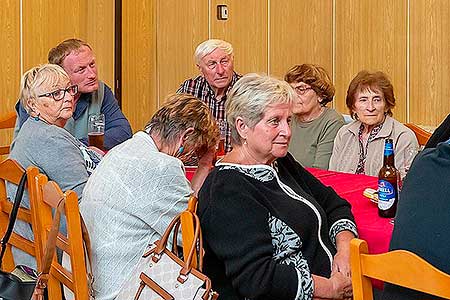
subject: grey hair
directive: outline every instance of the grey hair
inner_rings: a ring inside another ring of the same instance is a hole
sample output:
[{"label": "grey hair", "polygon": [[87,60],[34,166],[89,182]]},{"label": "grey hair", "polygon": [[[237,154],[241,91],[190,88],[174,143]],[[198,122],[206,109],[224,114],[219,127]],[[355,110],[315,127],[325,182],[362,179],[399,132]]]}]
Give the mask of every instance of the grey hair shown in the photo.
[{"label": "grey hair", "polygon": [[224,51],[227,55],[231,55],[233,58],[233,48],[231,44],[225,41],[218,39],[210,39],[205,41],[198,45],[195,51],[194,56],[195,63],[198,65],[200,64],[202,58],[207,55],[214,51],[214,50],[218,48]]},{"label": "grey hair", "polygon": [[296,98],[296,94],[290,85],[286,82],[263,74],[249,73],[238,80],[229,93],[226,103],[226,108],[227,120],[231,130],[231,135],[232,143],[236,145],[242,145],[242,140],[236,128],[236,119],[239,117],[243,118],[247,125],[252,128],[263,118],[265,110],[269,105],[276,104],[293,104]]},{"label": "grey hair", "polygon": [[38,95],[42,93],[50,92],[51,91],[44,90],[41,86],[45,83],[44,88],[49,88],[56,87],[63,82],[67,81],[70,82],[70,78],[61,66],[53,64],[43,64],[32,68],[23,74],[21,81],[19,99],[20,103],[29,115],[32,109],[29,105],[29,99],[38,99]]}]

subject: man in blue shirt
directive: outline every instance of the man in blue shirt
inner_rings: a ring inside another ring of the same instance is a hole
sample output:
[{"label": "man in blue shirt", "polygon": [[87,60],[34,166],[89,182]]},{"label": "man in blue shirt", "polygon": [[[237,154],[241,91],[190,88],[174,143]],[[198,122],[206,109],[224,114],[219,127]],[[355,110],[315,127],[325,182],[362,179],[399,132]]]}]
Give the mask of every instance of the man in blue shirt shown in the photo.
[{"label": "man in blue shirt", "polygon": [[[60,65],[66,71],[70,78],[72,83],[78,85],[78,93],[74,98],[74,110],[72,118],[68,121],[65,127],[69,132],[85,144],[87,144],[87,131],[88,117],[92,114],[103,113],[105,116],[105,124],[104,147],[107,150],[128,139],[133,135],[128,121],[121,111],[115,98],[110,88],[101,81],[98,80],[95,58],[91,47],[84,41],[77,39],[69,39],[64,41],[49,51],[48,58],[49,63]],[[18,115],[15,131],[15,136],[22,125],[28,117],[28,114],[18,102],[15,107]]]}]

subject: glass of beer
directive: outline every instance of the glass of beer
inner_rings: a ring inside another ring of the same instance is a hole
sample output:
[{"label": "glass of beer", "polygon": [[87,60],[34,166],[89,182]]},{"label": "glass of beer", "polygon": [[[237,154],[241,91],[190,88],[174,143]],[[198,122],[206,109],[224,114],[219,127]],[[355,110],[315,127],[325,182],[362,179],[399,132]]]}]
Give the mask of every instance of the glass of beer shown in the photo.
[{"label": "glass of beer", "polygon": [[104,150],[104,136],[105,122],[105,118],[104,114],[98,113],[100,114],[93,114],[89,116],[88,129],[88,140],[89,146],[94,146],[102,150]]},{"label": "glass of beer", "polygon": [[216,152],[217,158],[222,158],[225,154],[225,141],[226,137],[227,125],[226,120],[221,120],[217,122],[218,124],[219,129],[220,133],[220,138],[218,146],[217,144]]}]

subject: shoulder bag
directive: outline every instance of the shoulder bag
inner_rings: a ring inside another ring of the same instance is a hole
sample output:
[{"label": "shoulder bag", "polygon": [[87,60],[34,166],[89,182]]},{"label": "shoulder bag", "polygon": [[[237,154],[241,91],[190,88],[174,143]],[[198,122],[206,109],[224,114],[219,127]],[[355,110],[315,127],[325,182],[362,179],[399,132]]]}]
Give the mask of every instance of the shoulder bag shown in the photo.
[{"label": "shoulder bag", "polygon": [[[198,270],[191,267],[191,262],[196,248],[202,249],[202,244],[200,226],[200,222],[197,215],[193,212],[194,224],[194,238],[187,259],[184,261],[167,248],[167,243],[171,232],[175,229],[173,240],[173,248],[176,249],[176,238],[180,221],[181,214],[177,216],[173,219],[164,233],[161,239],[152,244],[148,250],[144,253],[137,266],[132,273],[131,278],[125,282],[116,300],[128,300],[132,299],[137,300],[149,299],[180,300],[194,299],[213,300],[217,299],[218,294],[211,289],[211,282],[209,278]],[[199,269],[203,260],[199,259],[200,264]]]}]

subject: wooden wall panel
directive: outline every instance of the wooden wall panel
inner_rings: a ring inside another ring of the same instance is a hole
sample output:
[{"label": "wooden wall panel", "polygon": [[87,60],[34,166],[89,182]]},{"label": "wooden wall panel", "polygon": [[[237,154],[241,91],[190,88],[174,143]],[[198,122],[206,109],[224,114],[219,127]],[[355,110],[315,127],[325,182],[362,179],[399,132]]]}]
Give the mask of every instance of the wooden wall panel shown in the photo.
[{"label": "wooden wall panel", "polygon": [[444,0],[413,0],[410,5],[411,16],[410,27],[410,69],[411,73],[410,114],[410,119],[413,123],[437,126],[450,111],[450,6],[448,1]]},{"label": "wooden wall panel", "polygon": [[87,18],[86,39],[93,49],[96,57],[99,78],[109,85],[114,92],[114,23],[114,1],[110,0],[101,0],[91,1],[87,0]]},{"label": "wooden wall panel", "polygon": [[157,77],[156,68],[156,52],[155,11],[154,0],[142,0],[138,1],[123,1],[122,38],[123,47],[122,60],[122,110],[129,120],[134,132],[142,129],[158,106],[156,88]]},{"label": "wooden wall panel", "polygon": [[[211,4],[210,14],[211,26],[211,30],[210,37],[222,39],[229,42],[233,45],[235,58],[235,70],[242,74],[253,72],[268,72],[268,24],[268,9],[267,0],[248,0],[244,1],[238,0],[210,0]],[[228,6],[228,20],[217,20],[217,5],[224,4]]]},{"label": "wooden wall panel", "polygon": [[63,40],[72,37],[78,37],[82,39],[86,39],[87,25],[87,0],[75,0],[71,1],[65,0],[23,0],[23,40],[24,58],[23,65],[25,71],[39,64],[46,63],[49,50]]},{"label": "wooden wall panel", "polygon": [[349,82],[362,69],[383,71],[389,75],[392,81],[396,98],[396,106],[393,117],[402,122],[406,121],[406,79],[407,27],[407,0],[380,0],[376,1],[368,0],[348,0],[346,1],[336,1],[336,69],[335,73],[336,83],[336,107],[340,112],[348,113],[345,104],[345,97]]},{"label": "wooden wall panel", "polygon": [[185,79],[196,76],[199,72],[195,64],[193,56],[195,50],[198,44],[208,39],[208,0],[159,0],[157,10],[157,38],[158,86],[159,104],[163,101],[168,94],[176,92],[180,85]]},{"label": "wooden wall panel", "polygon": [[[19,2],[15,0],[7,0],[2,2],[2,8],[0,11],[0,35],[2,43],[2,55],[3,59],[0,68],[0,115],[13,110],[16,102],[18,98],[20,78],[20,11]],[[0,145],[4,145],[9,144],[12,138],[12,130],[0,130]]]},{"label": "wooden wall panel", "polygon": [[[105,0],[90,1],[88,0],[76,0],[72,1],[66,0],[23,0],[23,32],[24,54],[24,71],[39,64],[47,62],[48,51],[62,41],[69,38],[79,38],[85,40],[90,44],[94,51],[98,65],[99,77],[112,87],[114,76],[114,2]],[[62,18],[57,18],[54,16],[65,16]]]},{"label": "wooden wall panel", "polygon": [[270,73],[278,77],[283,78],[286,72],[293,66],[297,64],[310,63],[317,64],[325,68],[332,78],[332,65],[332,40],[333,28],[332,1],[328,0],[307,1],[289,0],[281,1],[270,1]]}]

